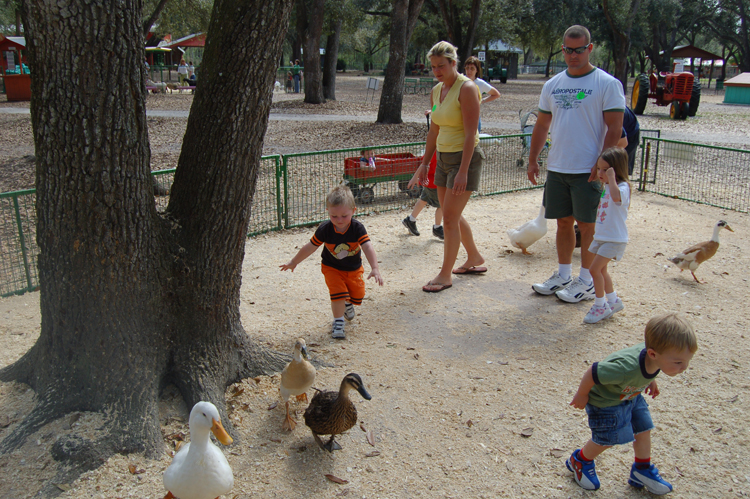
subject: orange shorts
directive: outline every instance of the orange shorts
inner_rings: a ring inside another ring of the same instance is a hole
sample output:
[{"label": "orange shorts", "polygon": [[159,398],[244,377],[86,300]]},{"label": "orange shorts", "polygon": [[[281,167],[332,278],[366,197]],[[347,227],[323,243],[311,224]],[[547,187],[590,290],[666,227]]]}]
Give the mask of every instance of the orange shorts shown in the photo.
[{"label": "orange shorts", "polygon": [[365,285],[363,277],[364,268],[362,267],[354,271],[344,271],[336,269],[326,265],[321,265],[321,269],[330,293],[331,301],[336,301],[345,300],[355,305],[360,305],[365,295]]}]

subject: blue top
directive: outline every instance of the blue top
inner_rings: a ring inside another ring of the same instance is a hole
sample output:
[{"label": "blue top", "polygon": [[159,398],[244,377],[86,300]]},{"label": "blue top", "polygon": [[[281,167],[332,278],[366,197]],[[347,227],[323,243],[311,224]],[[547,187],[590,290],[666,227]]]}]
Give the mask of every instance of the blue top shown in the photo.
[{"label": "blue top", "polygon": [[640,131],[639,123],[635,115],[632,110],[626,107],[624,112],[623,119],[623,127],[626,132],[628,139],[629,144],[634,140],[636,135]]}]

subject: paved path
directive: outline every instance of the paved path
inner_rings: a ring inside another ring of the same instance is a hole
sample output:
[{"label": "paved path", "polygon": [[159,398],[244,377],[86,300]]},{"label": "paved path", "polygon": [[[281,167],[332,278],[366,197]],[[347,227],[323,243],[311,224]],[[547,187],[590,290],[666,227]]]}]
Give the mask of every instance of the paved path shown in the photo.
[{"label": "paved path", "polygon": [[[738,144],[750,145],[750,135],[743,133],[720,133],[686,132],[662,130],[661,138],[701,143]],[[334,121],[376,122],[376,115],[339,115],[270,113],[270,121],[313,121],[317,122]],[[190,111],[147,110],[147,117],[187,118]],[[508,129],[514,130],[519,128],[519,123],[515,121],[483,121],[483,125],[487,128]],[[6,108],[0,108],[0,114],[29,114],[29,108]],[[420,118],[404,117],[404,121],[426,124],[426,119]]]}]

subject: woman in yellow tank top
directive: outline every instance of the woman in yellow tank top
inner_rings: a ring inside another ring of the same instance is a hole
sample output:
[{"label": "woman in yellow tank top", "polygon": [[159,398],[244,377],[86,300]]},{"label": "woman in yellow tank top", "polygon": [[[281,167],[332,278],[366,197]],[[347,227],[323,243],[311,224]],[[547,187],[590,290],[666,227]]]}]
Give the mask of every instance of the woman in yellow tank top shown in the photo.
[{"label": "woman in yellow tank top", "polygon": [[[470,226],[462,215],[464,209],[473,191],[477,191],[481,173],[483,154],[478,147],[477,123],[479,118],[480,100],[476,85],[465,76],[458,73],[456,48],[448,42],[442,41],[433,46],[428,54],[433,72],[439,83],[433,89],[431,97],[432,119],[428,134],[423,162],[410,183],[422,182],[426,178],[430,160],[437,149],[437,165],[434,182],[437,187],[439,201],[443,210],[444,242],[444,260],[440,273],[421,289],[427,292],[439,292],[452,286],[452,274],[479,274],[487,271],[486,267],[482,267],[484,260],[475,244]],[[467,252],[467,258],[464,264],[454,269],[461,243]]]}]

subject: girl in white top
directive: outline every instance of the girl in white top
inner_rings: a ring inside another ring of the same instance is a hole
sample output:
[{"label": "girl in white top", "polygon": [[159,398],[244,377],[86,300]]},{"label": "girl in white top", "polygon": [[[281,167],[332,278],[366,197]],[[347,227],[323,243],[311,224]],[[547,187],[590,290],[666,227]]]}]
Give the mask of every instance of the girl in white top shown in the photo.
[{"label": "girl in white top", "polygon": [[[490,102],[500,97],[499,91],[481,78],[482,74],[481,64],[477,57],[471,56],[466,61],[464,64],[465,75],[473,81],[479,90],[481,104]],[[478,123],[478,132],[481,133],[481,116]]]},{"label": "girl in white top", "polygon": [[630,201],[630,185],[628,179],[628,154],[622,147],[612,147],[605,150],[599,158],[596,165],[598,178],[604,185],[596,219],[594,239],[589,249],[595,256],[590,268],[595,288],[595,303],[584,319],[584,323],[594,323],[604,319],[624,308],[613,287],[612,280],[607,270],[607,266],[611,259],[621,260],[628,241],[628,233],[626,223]]}]

